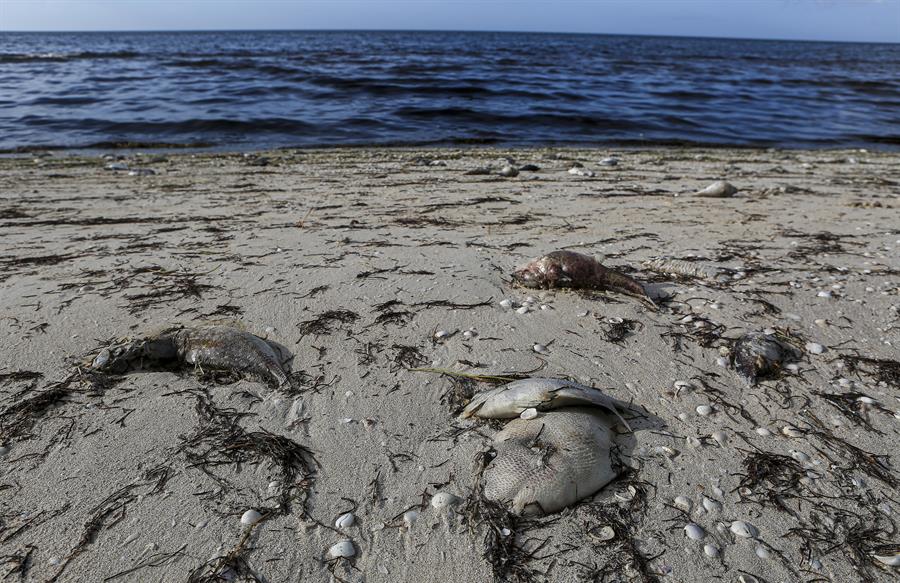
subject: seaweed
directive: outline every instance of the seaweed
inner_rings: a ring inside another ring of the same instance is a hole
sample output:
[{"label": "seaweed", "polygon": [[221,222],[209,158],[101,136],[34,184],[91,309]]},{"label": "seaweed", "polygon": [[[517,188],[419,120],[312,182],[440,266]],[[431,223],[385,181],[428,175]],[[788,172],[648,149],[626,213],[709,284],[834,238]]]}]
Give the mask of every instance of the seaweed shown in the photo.
[{"label": "seaweed", "polygon": [[220,583],[224,581],[247,583],[264,583],[265,579],[261,578],[249,564],[246,558],[250,551],[246,546],[247,542],[256,526],[262,522],[261,521],[246,529],[236,544],[228,553],[213,558],[194,569],[188,576],[187,583]]},{"label": "seaweed", "polygon": [[421,353],[417,347],[395,344],[391,346],[395,352],[393,358],[394,364],[391,371],[399,370],[400,368],[411,369],[423,363],[427,360]]},{"label": "seaweed", "polygon": [[855,355],[841,355],[840,358],[844,365],[850,373],[855,373],[859,371],[864,371],[871,375],[878,382],[882,382],[896,389],[900,389],[900,361],[885,359],[881,359],[866,357]]},{"label": "seaweed", "polygon": [[298,324],[301,334],[301,340],[304,336],[312,334],[317,336],[331,333],[336,324],[347,324],[355,322],[360,317],[355,313],[348,310],[329,310],[310,320],[305,321]]},{"label": "seaweed", "polygon": [[142,569],[149,568],[154,568],[169,565],[188,555],[184,552],[187,547],[186,543],[174,551],[155,553],[147,557],[131,567],[104,578],[104,582],[111,581],[134,573]]},{"label": "seaweed", "polygon": [[3,580],[7,580],[14,575],[18,575],[20,580],[25,580],[32,563],[31,556],[38,547],[29,544],[13,553],[0,556],[0,564],[10,567],[3,576]]},{"label": "seaweed", "polygon": [[868,409],[874,409],[892,416],[890,411],[873,401],[870,404],[862,401],[861,398],[870,399],[867,395],[859,392],[849,392],[838,394],[832,394],[814,390],[812,394],[820,397],[837,410],[854,424],[865,428],[870,431],[883,435],[883,432],[872,426],[870,422],[864,414]]},{"label": "seaweed", "polygon": [[749,501],[763,507],[769,505],[785,513],[796,514],[785,504],[786,500],[803,497],[803,487],[800,479],[806,476],[806,470],[792,457],[770,452],[760,451],[751,452],[737,448],[746,455],[743,461],[744,471],[738,486],[733,491],[738,491],[742,502]]}]

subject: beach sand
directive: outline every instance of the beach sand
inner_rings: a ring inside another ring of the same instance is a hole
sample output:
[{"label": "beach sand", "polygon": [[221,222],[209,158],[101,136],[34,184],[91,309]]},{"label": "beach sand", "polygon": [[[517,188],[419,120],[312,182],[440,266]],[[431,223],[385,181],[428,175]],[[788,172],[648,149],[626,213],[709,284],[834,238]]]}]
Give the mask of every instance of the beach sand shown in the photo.
[{"label": "beach sand", "polygon": [[[131,154],[123,160],[57,155],[0,159],[0,442],[0,574],[10,581],[330,581],[678,581],[896,581],[897,572],[872,557],[897,554],[900,381],[900,154],[857,151],[488,149],[347,149],[232,154]],[[617,435],[620,478],[575,506],[541,519],[515,519],[482,502],[476,488],[479,463],[501,423],[457,419],[466,395],[491,386],[416,369],[420,367],[482,375],[526,371],[588,383],[644,412],[630,421],[635,432]],[[298,384],[292,391],[187,372],[145,372],[107,378],[78,367],[111,341],[172,325],[228,322],[285,346]],[[657,311],[620,295],[520,289],[510,285],[510,271],[530,258],[557,249],[584,252],[643,281],[661,305]],[[749,387],[718,359],[729,338],[774,327],[805,351],[797,372]],[[729,281],[679,280],[641,267],[657,257],[691,258],[738,273]],[[720,178],[740,189],[733,199],[696,198],[690,194]],[[465,172],[506,163],[540,167],[511,178]],[[327,549],[345,538],[353,543],[354,558],[328,560]],[[729,527],[739,519],[759,530],[756,539],[735,536]],[[437,491],[461,498],[447,510],[430,506]],[[239,518],[253,507],[267,518],[248,529]],[[136,176],[105,168],[111,162],[156,173]],[[567,172],[575,160],[597,175],[588,178]],[[335,529],[336,517],[352,510],[355,525]],[[688,522],[705,530],[703,541],[685,536]],[[290,509],[275,512],[279,492],[290,496]],[[688,512],[674,503],[679,495],[692,501]],[[410,526],[402,518],[409,509],[420,512]],[[822,354],[808,352],[807,342],[822,344]],[[618,166],[598,164],[614,152]]]}]

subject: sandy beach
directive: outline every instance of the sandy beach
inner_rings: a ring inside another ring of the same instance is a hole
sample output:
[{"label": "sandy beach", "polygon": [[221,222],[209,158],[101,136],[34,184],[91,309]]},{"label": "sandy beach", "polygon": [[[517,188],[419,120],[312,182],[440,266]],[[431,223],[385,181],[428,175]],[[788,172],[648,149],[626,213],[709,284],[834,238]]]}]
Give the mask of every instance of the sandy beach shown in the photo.
[{"label": "sandy beach", "polygon": [[[900,551],[900,313],[900,155],[856,150],[824,151],[732,149],[339,149],[236,153],[152,153],[115,156],[50,154],[0,158],[0,574],[7,581],[413,581],[844,582],[897,580],[897,568],[884,564]],[[479,492],[479,470],[502,422],[458,418],[470,395],[492,385],[458,375],[563,377],[596,387],[639,410],[615,439],[619,477],[595,495],[548,517],[520,519],[484,502]],[[291,356],[292,390],[277,390],[258,382],[192,370],[101,375],[85,367],[109,343],[172,325],[230,324],[279,344]],[[559,248],[585,253],[644,282],[658,310],[620,294],[515,288],[509,274],[526,260]],[[749,386],[726,363],[725,349],[744,333],[769,329],[794,344],[803,354],[781,377]],[[657,257],[687,260],[729,278],[676,277],[644,266]],[[730,199],[691,196],[715,180],[727,180],[739,190]],[[347,539],[355,556],[331,559],[328,550]],[[438,492],[455,496],[446,508],[431,504]],[[263,519],[248,527],[240,518],[254,508]],[[751,537],[735,534],[735,521],[749,523]],[[527,167],[512,177],[497,175],[501,167]],[[687,537],[687,525],[699,526],[700,537]]]}]

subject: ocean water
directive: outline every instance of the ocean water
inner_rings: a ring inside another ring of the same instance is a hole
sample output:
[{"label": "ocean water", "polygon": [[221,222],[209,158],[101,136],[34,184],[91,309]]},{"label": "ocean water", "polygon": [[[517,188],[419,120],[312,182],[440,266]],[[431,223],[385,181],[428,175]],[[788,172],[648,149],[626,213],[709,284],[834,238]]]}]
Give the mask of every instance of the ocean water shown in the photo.
[{"label": "ocean water", "polygon": [[115,143],[176,144],[242,149],[271,147],[364,144],[648,145],[678,143],[791,147],[862,147],[900,150],[900,45],[512,33],[376,32],[4,33],[0,33],[0,150],[28,147],[109,147]]}]

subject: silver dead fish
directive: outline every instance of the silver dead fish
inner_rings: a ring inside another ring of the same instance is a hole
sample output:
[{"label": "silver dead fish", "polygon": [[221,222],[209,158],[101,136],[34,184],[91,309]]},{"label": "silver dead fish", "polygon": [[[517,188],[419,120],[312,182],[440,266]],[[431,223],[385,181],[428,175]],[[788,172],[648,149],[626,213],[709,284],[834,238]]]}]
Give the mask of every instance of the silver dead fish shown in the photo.
[{"label": "silver dead fish", "polygon": [[627,428],[628,425],[620,415],[616,400],[604,395],[599,389],[566,380],[545,378],[529,378],[516,381],[475,395],[462,412],[462,418],[478,417],[483,418],[517,418],[524,410],[533,408],[539,411],[547,411],[564,407],[598,407],[619,417]]},{"label": "silver dead fish", "polygon": [[264,382],[277,388],[289,384],[289,378],[282,365],[279,351],[265,340],[252,334],[227,326],[203,326],[205,327],[169,329],[153,336],[105,348],[94,359],[91,366],[98,371],[119,374],[141,370],[168,369],[189,365],[202,369],[231,371],[256,380]]}]

